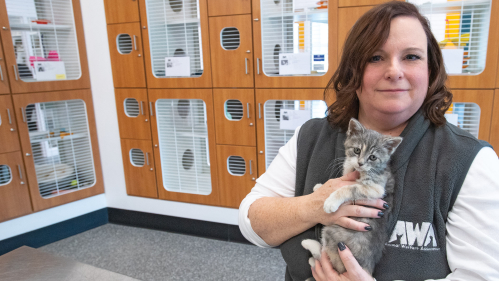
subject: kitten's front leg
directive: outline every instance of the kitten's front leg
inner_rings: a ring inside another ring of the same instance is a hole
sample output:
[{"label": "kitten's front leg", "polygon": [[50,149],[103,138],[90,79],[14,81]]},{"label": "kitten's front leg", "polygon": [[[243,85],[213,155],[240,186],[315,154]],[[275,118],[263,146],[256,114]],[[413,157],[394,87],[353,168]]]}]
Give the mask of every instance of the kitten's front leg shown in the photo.
[{"label": "kitten's front leg", "polygon": [[338,210],[339,206],[345,202],[354,199],[353,192],[356,188],[360,187],[359,183],[353,185],[345,186],[339,189],[334,192],[325,200],[324,205],[324,211],[327,213],[332,213]]}]

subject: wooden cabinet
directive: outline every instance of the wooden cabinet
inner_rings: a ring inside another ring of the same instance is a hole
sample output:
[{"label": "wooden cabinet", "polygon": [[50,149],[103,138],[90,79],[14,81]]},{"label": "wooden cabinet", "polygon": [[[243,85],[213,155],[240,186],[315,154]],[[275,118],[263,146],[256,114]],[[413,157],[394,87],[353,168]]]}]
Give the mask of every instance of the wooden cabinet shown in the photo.
[{"label": "wooden cabinet", "polygon": [[217,177],[217,168],[212,89],[164,89],[162,90],[149,90],[149,99],[153,104],[152,128],[153,136],[154,154],[159,198],[169,200],[217,206],[220,202],[220,192]]},{"label": "wooden cabinet", "polygon": [[148,100],[147,91],[146,89],[115,89],[115,94],[117,111],[120,131],[120,137],[123,139],[132,139],[151,140],[150,117],[151,113]]},{"label": "wooden cabinet", "polygon": [[213,75],[213,87],[254,87],[252,51],[252,44],[251,15],[240,15],[234,16],[213,17],[209,19],[210,25],[210,36],[211,52]]},{"label": "wooden cabinet", "polygon": [[251,14],[251,0],[208,0],[208,10],[209,16],[221,16],[228,15],[247,14]]},{"label": "wooden cabinet", "polygon": [[90,89],[69,91],[25,94],[12,96],[16,110],[16,117],[19,122],[19,132],[31,197],[34,211],[39,211],[99,194],[104,192],[93,105]]},{"label": "wooden cabinet", "polygon": [[[212,82],[208,22],[207,4],[205,0],[199,0],[199,5],[195,5],[195,1],[183,1],[179,6],[177,1],[170,1],[168,5],[155,6],[152,1],[141,0],[139,4],[141,16],[142,36],[143,39],[147,82],[148,88],[212,88]],[[183,68],[189,64],[189,68]]]},{"label": "wooden cabinet", "polygon": [[214,89],[213,91],[214,99],[216,135],[217,144],[227,144],[247,146],[256,146],[256,127],[255,123],[257,114],[254,109],[254,89]]},{"label": "wooden cabinet", "polygon": [[238,208],[241,202],[250,191],[255,184],[255,181],[257,177],[256,156],[256,148],[254,147],[235,146],[217,145],[217,154],[219,174],[219,181],[221,193],[219,205],[232,208]]},{"label": "wooden cabinet", "polygon": [[[279,33],[269,32],[264,38],[267,42],[262,42],[262,24],[272,24],[276,25],[280,17],[286,17],[287,20],[293,13],[281,13],[282,8],[272,6],[274,1],[268,1],[269,5],[273,7],[278,18],[274,21],[271,20],[272,12],[270,8],[265,8],[269,14],[268,18],[261,19],[262,8],[260,1],[252,1],[253,13],[253,38],[254,42],[255,80],[256,88],[319,88],[324,89],[335,71],[337,67],[337,46],[336,42],[338,29],[338,0],[332,0],[328,1],[327,26],[328,43],[327,48],[327,56],[323,56],[328,60],[327,72],[321,75],[300,76],[302,75],[281,76],[275,72],[279,67],[279,53],[293,52],[293,40],[288,39],[291,35],[293,31],[293,24],[296,20],[291,21],[289,26],[286,30]],[[265,70],[267,65],[270,68],[275,68],[274,72]],[[275,1],[276,5],[284,5],[282,1]],[[268,48],[268,53],[264,56],[263,48]],[[284,32],[289,35],[284,37]]]},{"label": "wooden cabinet", "polygon": [[8,73],[5,62],[5,58],[3,50],[3,48],[0,43],[0,94],[10,94],[10,90],[8,78]]},{"label": "wooden cabinet", "polygon": [[[376,5],[391,1],[392,0],[339,0],[338,5],[340,7],[348,7],[363,6]],[[398,1],[405,2],[405,0],[395,0]]]},{"label": "wooden cabinet", "polygon": [[494,95],[493,112],[491,124],[491,132],[489,140],[489,142],[493,147],[498,155],[499,155],[499,134],[497,130],[498,127],[499,129],[499,90],[497,89],[496,88]]},{"label": "wooden cabinet", "polygon": [[125,23],[121,24],[108,25],[108,36],[113,75],[114,86],[117,88],[134,88],[146,87],[145,71],[142,46],[142,38],[141,34],[140,23]]},{"label": "wooden cabinet", "polygon": [[105,0],[104,2],[106,17],[107,24],[125,23],[132,22],[139,22],[140,20],[138,2],[138,0]]},{"label": "wooden cabinet", "polygon": [[121,142],[122,152],[125,174],[127,194],[129,195],[153,198],[158,198],[158,194],[156,184],[156,177],[154,167],[154,158],[152,146],[152,141],[148,140],[140,140],[122,139]]},{"label": "wooden cabinet", "polygon": [[[1,31],[1,35],[10,84],[12,93],[44,92],[48,91],[78,89],[90,89],[90,84],[80,5],[80,0],[73,0],[69,2],[59,2],[55,8],[56,14],[46,16],[47,24],[38,24],[32,21],[10,24],[9,17],[5,1],[0,1],[0,24],[4,27]],[[22,9],[37,9],[44,10],[49,2],[37,4],[33,1],[22,4],[16,4]],[[48,70],[50,67],[53,71]]]},{"label": "wooden cabinet", "polygon": [[10,152],[15,151],[20,151],[19,138],[17,131],[17,127],[14,108],[12,105],[11,96],[9,95],[0,96],[0,153]]},{"label": "wooden cabinet", "polygon": [[323,101],[323,89],[256,89],[256,100],[258,116],[257,123],[257,138],[258,160],[258,175],[261,176],[265,171],[277,154],[280,147],[287,143],[294,133],[294,129],[284,128],[280,121],[281,110],[287,109],[292,110],[304,110],[309,111],[310,118],[320,118],[324,117],[327,106],[334,102],[334,97],[328,97],[327,103]]},{"label": "wooden cabinet", "polygon": [[26,177],[21,154],[19,151],[2,154],[0,154],[0,222],[1,222],[32,213],[32,210]]},{"label": "wooden cabinet", "polygon": [[363,7],[358,7],[338,8],[338,38],[337,42],[338,50],[338,61],[340,61],[342,56],[343,48],[345,42],[350,30],[359,18],[363,15],[369,10],[375,6],[361,6]]},{"label": "wooden cabinet", "polygon": [[[453,98],[453,103],[469,103],[468,108],[463,108],[460,119],[468,117],[470,122],[458,122],[463,124],[459,124],[461,128],[467,130],[472,134],[478,130],[478,138],[482,140],[488,141],[491,134],[491,126],[494,97],[494,90],[452,90]],[[475,110],[472,108],[477,106],[479,107]],[[454,105],[454,113],[456,113],[456,109]],[[479,113],[479,120],[476,120],[478,116]],[[477,124],[479,128],[475,128]]]}]

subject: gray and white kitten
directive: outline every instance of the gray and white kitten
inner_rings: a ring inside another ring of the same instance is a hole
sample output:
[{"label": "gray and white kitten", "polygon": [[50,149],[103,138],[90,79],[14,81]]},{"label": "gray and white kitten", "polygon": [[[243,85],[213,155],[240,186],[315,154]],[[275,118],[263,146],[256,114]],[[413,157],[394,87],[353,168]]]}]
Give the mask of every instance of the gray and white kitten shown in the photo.
[{"label": "gray and white kitten", "polygon": [[[335,212],[342,203],[353,200],[383,198],[390,207],[393,203],[394,181],[389,165],[390,158],[402,140],[402,138],[383,135],[375,131],[364,128],[360,122],[352,118],[350,121],[346,139],[344,144],[346,157],[343,167],[343,176],[355,170],[359,171],[360,178],[356,180],[356,184],[342,187],[331,194],[324,203],[324,209],[326,213]],[[343,242],[347,245],[363,269],[372,275],[376,263],[380,260],[388,235],[386,227],[388,214],[391,209],[386,209],[382,218],[351,218],[358,221],[366,223],[372,227],[371,231],[363,232],[347,229],[337,225],[323,226],[321,242],[309,239],[302,241],[302,246],[311,252],[313,257],[309,259],[310,266],[315,266],[315,259],[320,259],[322,249],[328,254],[333,266],[340,274],[346,271],[338,253],[338,243]],[[318,184],[314,187],[314,191],[323,185]]]}]

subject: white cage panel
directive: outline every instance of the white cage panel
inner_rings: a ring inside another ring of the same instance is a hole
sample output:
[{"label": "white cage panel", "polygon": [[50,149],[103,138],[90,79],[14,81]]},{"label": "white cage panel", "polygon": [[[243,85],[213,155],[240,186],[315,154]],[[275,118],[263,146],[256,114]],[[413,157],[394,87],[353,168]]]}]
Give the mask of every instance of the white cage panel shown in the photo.
[{"label": "white cage panel", "polygon": [[198,0],[146,0],[146,7],[151,56],[152,69],[155,77],[198,77],[202,75],[203,71],[203,61],[200,20],[199,5]]},{"label": "white cage panel", "polygon": [[459,75],[465,74],[474,75],[481,73],[485,67],[491,11],[492,0],[460,0],[456,1],[438,0],[408,0],[417,5],[421,13],[429,19],[433,33],[440,45],[443,54],[447,72],[450,74]]},{"label": "white cage panel", "polygon": [[328,1],[304,0],[261,0],[261,15],[263,67],[264,73],[268,76],[291,76],[295,75],[304,76],[320,76],[325,74],[328,69]]},{"label": "white cage panel", "polygon": [[140,149],[132,148],[129,152],[130,161],[133,166],[139,167],[143,167],[145,163],[145,157],[143,151]]},{"label": "white cage panel", "polygon": [[480,116],[481,112],[480,108],[477,104],[473,103],[452,103],[452,105],[446,113],[446,117],[449,122],[467,131],[478,139],[480,120]]},{"label": "white cage panel", "polygon": [[124,104],[125,114],[129,117],[136,117],[140,114],[143,109],[135,98],[127,98],[124,100]]},{"label": "white cage panel", "polygon": [[68,80],[80,79],[81,71],[72,2],[71,0],[6,0],[6,4],[9,20],[17,65],[17,75],[25,82]]},{"label": "white cage panel", "polygon": [[117,44],[118,52],[121,54],[129,54],[132,52],[133,48],[133,44],[131,36],[128,34],[119,34],[117,37]]},{"label": "white cage panel", "polygon": [[32,153],[39,189],[40,195],[45,198],[57,196],[67,192],[75,191],[93,186],[96,181],[96,177],[87,116],[85,103],[81,100],[67,100],[32,104],[28,105],[24,111],[29,133]]},{"label": "white cage panel", "polygon": [[10,167],[7,165],[0,165],[0,186],[6,185],[10,183],[12,179],[12,173]]},{"label": "white cage panel", "polygon": [[231,175],[238,176],[243,176],[246,172],[246,163],[244,159],[242,157],[238,156],[229,156],[227,159],[227,167],[228,171]]},{"label": "white cage panel", "polygon": [[313,118],[322,118],[326,116],[327,105],[324,101],[318,100],[268,100],[264,105],[264,119],[265,141],[265,159],[266,167],[267,169],[278,153],[279,148],[285,145],[294,134],[296,127],[302,124],[285,124],[281,121],[281,110],[300,111],[302,112],[296,112],[296,116],[300,116],[303,123],[307,120]]},{"label": "white cage panel", "polygon": [[238,121],[242,119],[243,115],[243,107],[242,103],[238,100],[234,100],[230,99],[232,100],[227,100],[224,105],[225,117],[229,120],[234,121]]},{"label": "white cage panel", "polygon": [[221,40],[220,40],[222,48],[226,50],[237,50],[240,44],[240,33],[238,29],[234,27],[226,27],[228,28],[224,28],[221,32]]},{"label": "white cage panel", "polygon": [[159,140],[160,155],[164,188],[169,191],[205,195],[209,195],[212,190],[209,156],[209,151],[206,110],[206,106],[203,100],[197,99],[159,99],[156,103],[157,121]]}]

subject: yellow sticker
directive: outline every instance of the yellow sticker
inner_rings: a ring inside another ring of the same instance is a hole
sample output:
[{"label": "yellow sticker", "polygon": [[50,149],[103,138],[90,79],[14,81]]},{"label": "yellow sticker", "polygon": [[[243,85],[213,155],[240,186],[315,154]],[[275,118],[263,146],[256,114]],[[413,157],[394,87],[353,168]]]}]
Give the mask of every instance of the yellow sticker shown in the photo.
[{"label": "yellow sticker", "polygon": [[64,74],[56,74],[56,79],[58,80],[62,79],[66,79],[66,75]]}]

